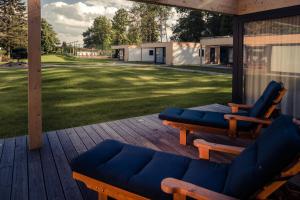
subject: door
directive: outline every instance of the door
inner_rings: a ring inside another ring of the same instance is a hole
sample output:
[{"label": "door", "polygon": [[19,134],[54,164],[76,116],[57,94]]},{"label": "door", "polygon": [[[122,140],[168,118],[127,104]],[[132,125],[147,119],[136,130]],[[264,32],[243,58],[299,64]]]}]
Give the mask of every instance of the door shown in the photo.
[{"label": "door", "polygon": [[124,49],[120,49],[119,52],[119,60],[124,61]]},{"label": "door", "polygon": [[211,48],[210,51],[210,63],[213,64],[215,63],[215,48]]},{"label": "door", "polygon": [[156,54],[155,57],[155,63],[160,64],[165,64],[165,48],[156,48],[155,50]]}]

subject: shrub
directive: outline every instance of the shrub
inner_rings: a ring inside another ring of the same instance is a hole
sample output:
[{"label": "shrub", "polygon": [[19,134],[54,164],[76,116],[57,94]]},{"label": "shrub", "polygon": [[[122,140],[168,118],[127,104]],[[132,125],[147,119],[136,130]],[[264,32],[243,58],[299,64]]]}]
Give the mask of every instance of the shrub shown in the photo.
[{"label": "shrub", "polygon": [[27,59],[28,55],[27,53],[27,49],[25,48],[16,48],[12,50],[11,53],[11,58],[19,60],[18,61],[18,63],[20,59]]}]

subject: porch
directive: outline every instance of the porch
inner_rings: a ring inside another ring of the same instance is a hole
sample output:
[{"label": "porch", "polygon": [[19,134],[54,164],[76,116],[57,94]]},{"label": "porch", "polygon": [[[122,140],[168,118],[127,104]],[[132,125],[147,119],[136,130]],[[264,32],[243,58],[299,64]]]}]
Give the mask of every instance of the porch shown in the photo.
[{"label": "porch", "polygon": [[[146,147],[162,151],[169,152],[194,158],[198,157],[197,149],[191,145],[183,146],[179,145],[179,135],[177,130],[165,126],[164,127],[156,114],[131,118],[103,123],[48,132],[43,134],[43,148],[31,151],[27,149],[28,137],[24,136],[14,138],[0,139],[0,189],[1,199],[28,199],[32,200],[55,199],[68,199],[72,200],[91,199],[97,199],[97,195],[88,189],[82,184],[73,180],[69,163],[73,158],[91,148],[105,139],[115,139],[127,143]],[[203,138],[209,141],[226,144],[230,144],[243,146],[247,145],[250,141],[240,139],[232,140],[225,136],[220,136],[212,134],[198,133],[190,137],[190,145],[193,137]],[[217,104],[214,104],[195,108],[200,110],[219,111],[229,111],[228,107]],[[233,158],[229,155],[218,153],[213,153],[212,160],[219,162],[228,162]]]}]

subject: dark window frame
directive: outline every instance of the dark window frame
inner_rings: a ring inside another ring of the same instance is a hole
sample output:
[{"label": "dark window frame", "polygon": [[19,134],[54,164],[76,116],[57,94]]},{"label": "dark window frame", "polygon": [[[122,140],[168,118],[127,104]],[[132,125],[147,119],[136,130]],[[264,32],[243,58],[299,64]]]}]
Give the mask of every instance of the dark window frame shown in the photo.
[{"label": "dark window frame", "polygon": [[154,56],[154,50],[149,50],[149,56]]},{"label": "dark window frame", "polygon": [[233,31],[233,64],[232,95],[232,101],[236,103],[244,103],[244,84],[243,63],[243,49],[244,43],[243,45],[244,33],[244,23],[262,20],[269,20],[279,18],[290,17],[300,15],[300,5],[289,7],[266,11],[237,16],[234,16]]}]

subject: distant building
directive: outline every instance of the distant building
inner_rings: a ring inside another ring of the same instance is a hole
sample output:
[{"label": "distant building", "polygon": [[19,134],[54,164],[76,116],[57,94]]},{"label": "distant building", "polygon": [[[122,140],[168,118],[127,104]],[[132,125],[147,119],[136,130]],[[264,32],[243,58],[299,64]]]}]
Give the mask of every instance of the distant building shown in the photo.
[{"label": "distant building", "polygon": [[101,52],[100,50],[94,49],[82,48],[78,48],[80,49],[76,49],[76,56],[81,57],[95,57],[100,56]]},{"label": "distant building", "polygon": [[225,65],[234,63],[233,62],[233,37],[227,36],[224,36],[220,37],[209,37],[201,39],[200,41],[202,48],[202,52],[204,56],[204,58],[202,64],[221,64]]},{"label": "distant building", "polygon": [[213,64],[231,64],[233,61],[233,41],[232,37],[216,37],[212,38],[203,38],[200,43],[186,42],[171,42],[151,43],[147,43],[139,45],[124,45],[112,46],[113,51],[113,57],[126,62],[142,62],[159,64],[176,65],[190,65]]},{"label": "distant building", "polygon": [[113,57],[117,58],[126,62],[141,62],[161,64],[174,65],[200,65],[200,51],[201,47],[200,43],[178,42],[163,42],[161,43],[147,43],[139,45],[127,45],[113,46],[112,48],[114,51],[114,55]]}]

